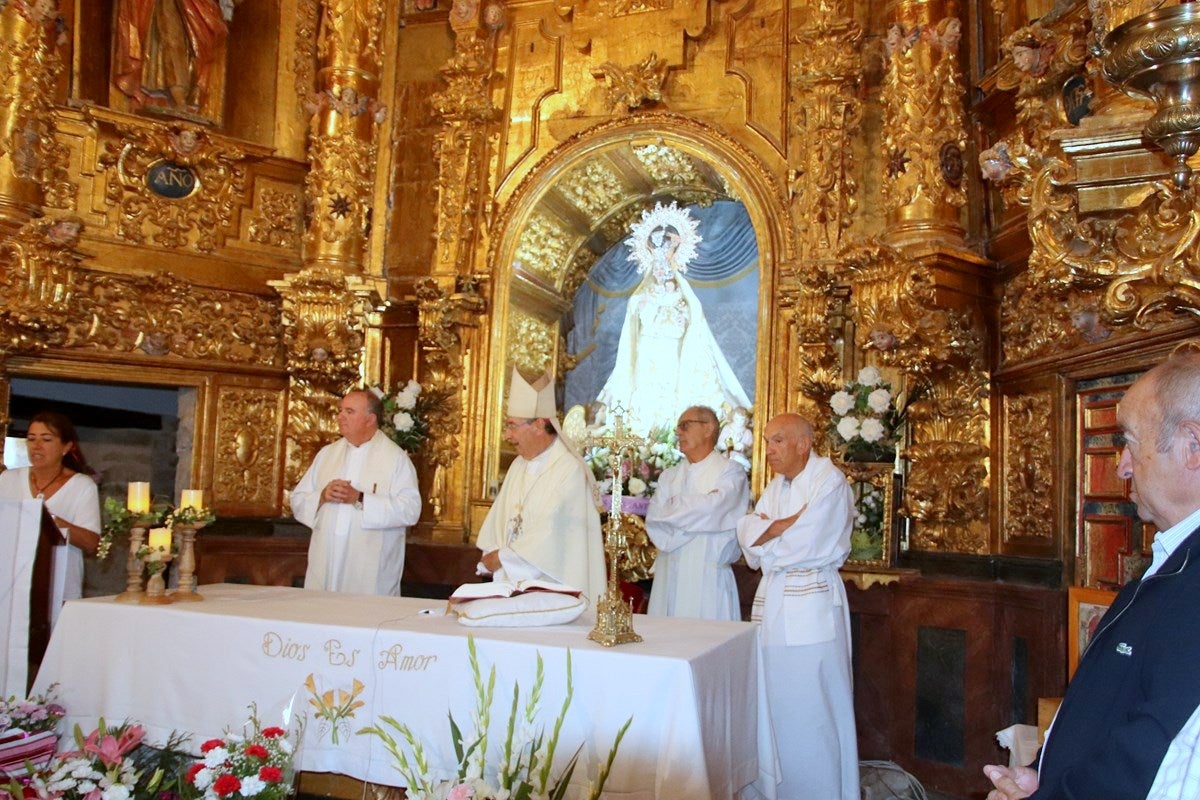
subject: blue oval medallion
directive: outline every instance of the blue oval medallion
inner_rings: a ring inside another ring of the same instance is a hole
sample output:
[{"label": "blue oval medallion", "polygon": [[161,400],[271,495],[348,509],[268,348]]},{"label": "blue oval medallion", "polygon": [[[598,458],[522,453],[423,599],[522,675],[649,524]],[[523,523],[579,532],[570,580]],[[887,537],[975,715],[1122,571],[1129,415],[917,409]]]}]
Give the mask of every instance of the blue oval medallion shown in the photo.
[{"label": "blue oval medallion", "polygon": [[170,161],[160,161],[150,167],[146,175],[146,182],[151,191],[161,196],[171,199],[182,199],[187,197],[197,188],[199,181],[194,171],[189,167]]}]

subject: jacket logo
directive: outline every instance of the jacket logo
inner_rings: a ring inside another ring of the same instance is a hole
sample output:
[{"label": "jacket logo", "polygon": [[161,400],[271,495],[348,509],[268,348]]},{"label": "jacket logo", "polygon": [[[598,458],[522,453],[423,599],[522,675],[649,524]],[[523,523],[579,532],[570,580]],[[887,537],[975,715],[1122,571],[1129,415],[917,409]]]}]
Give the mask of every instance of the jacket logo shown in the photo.
[{"label": "jacket logo", "polygon": [[1118,654],[1126,656],[1131,656],[1133,653],[1133,647],[1124,642],[1122,642],[1117,645],[1115,649]]}]

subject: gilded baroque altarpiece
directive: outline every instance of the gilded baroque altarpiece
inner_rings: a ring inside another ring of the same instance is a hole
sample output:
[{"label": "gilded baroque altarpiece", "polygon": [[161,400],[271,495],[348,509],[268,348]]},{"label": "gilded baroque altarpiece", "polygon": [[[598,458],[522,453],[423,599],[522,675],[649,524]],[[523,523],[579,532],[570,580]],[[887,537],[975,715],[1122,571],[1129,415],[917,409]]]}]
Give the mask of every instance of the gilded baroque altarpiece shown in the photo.
[{"label": "gilded baroque altarpiece", "polygon": [[[288,0],[235,7],[219,51],[191,64],[207,76],[162,104],[114,79],[113,24],[83,0],[0,2],[0,85],[9,100],[0,111],[1,396],[13,374],[201,388],[194,466],[221,512],[269,516],[285,511],[284,492],[332,433],[337,397],[353,385],[416,378],[441,399],[418,465],[427,502],[422,530],[442,541],[468,540],[509,457],[499,436],[508,367],[565,372],[587,354],[567,352],[561,320],[591,267],[655,201],[744,203],[757,238],[760,278],[755,426],[784,410],[801,410],[826,428],[829,398],[864,363],[880,366],[912,396],[899,461],[904,477],[897,508],[914,550],[1062,557],[1072,533],[1045,524],[1069,519],[1070,496],[1051,476],[1073,446],[1067,421],[1071,375],[1147,362],[1194,329],[1197,213],[1193,191],[1165,181],[1170,165],[1142,145],[1140,129],[1153,109],[1113,89],[1128,69],[1104,51],[1107,34],[1143,11],[1136,3],[900,2],[877,7],[834,0],[794,3],[735,0],[412,0]],[[753,475],[761,487],[765,466],[756,447]]]}]

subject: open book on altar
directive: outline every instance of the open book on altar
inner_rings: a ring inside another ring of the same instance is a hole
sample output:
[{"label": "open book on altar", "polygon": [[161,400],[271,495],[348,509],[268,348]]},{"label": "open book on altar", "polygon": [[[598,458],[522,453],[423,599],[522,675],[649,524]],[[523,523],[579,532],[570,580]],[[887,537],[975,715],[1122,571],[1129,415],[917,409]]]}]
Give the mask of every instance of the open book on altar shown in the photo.
[{"label": "open book on altar", "polygon": [[536,592],[548,592],[578,597],[582,594],[581,590],[564,584],[538,579],[529,579],[517,582],[499,581],[464,584],[458,587],[448,599],[451,604],[483,599],[511,597]]}]

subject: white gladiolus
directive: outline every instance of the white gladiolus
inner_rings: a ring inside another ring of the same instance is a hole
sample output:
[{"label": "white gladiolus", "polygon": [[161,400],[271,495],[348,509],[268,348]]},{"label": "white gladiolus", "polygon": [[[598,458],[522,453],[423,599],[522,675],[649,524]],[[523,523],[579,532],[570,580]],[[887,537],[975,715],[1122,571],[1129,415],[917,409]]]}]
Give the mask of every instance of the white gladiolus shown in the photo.
[{"label": "white gladiolus", "polygon": [[867,402],[869,407],[877,413],[883,414],[889,409],[891,401],[891,394],[889,390],[885,388],[880,388],[873,391],[868,395]]},{"label": "white gladiolus", "polygon": [[884,437],[884,429],[880,421],[874,418],[868,418],[862,421],[859,432],[863,440],[869,443],[879,442]]},{"label": "white gladiolus", "polygon": [[630,496],[641,496],[645,494],[647,488],[647,484],[639,478],[635,477],[630,477],[628,484],[628,488]]},{"label": "white gladiolus", "polygon": [[839,416],[845,416],[850,410],[854,408],[855,402],[854,397],[843,390],[833,394],[830,401],[831,408]]},{"label": "white gladiolus", "polygon": [[864,386],[874,386],[880,383],[882,379],[881,373],[874,366],[865,366],[860,371],[856,381]]},{"label": "white gladiolus", "polygon": [[406,412],[402,411],[394,415],[393,420],[393,425],[398,432],[406,432],[412,429],[414,421],[411,415]]},{"label": "white gladiolus", "polygon": [[844,417],[838,422],[836,430],[843,440],[848,442],[859,434],[859,424],[858,420],[852,417]]}]

